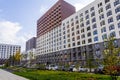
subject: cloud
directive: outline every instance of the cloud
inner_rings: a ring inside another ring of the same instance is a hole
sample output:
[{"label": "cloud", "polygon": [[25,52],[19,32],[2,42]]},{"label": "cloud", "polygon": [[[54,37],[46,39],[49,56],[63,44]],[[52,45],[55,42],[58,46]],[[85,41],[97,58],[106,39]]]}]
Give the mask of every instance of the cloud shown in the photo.
[{"label": "cloud", "polygon": [[21,45],[23,51],[25,48],[25,44],[26,40],[30,38],[31,37],[33,36],[29,34],[28,36],[27,33],[25,33],[21,34],[20,31],[22,30],[22,26],[18,23],[16,22],[4,21],[0,21],[0,43],[9,44],[16,44],[14,45],[18,44],[16,45]]},{"label": "cloud", "polygon": [[76,10],[77,11],[83,8],[85,5],[84,5],[80,3],[77,3],[73,6],[75,6]]}]

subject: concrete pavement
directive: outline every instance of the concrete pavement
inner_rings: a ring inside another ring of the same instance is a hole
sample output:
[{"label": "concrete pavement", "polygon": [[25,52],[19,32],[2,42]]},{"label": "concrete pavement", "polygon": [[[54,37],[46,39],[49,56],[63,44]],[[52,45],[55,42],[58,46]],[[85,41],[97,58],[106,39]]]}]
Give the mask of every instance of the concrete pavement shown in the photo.
[{"label": "concrete pavement", "polygon": [[1,69],[0,70],[0,80],[29,80],[27,79],[26,79],[20,76],[18,76],[9,72],[5,71]]}]

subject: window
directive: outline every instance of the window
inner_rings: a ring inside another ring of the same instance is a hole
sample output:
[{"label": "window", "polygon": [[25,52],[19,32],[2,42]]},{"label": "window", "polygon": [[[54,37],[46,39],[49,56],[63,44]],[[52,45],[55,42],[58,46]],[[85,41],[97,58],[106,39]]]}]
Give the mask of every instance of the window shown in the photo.
[{"label": "window", "polygon": [[76,24],[78,24],[79,23],[77,19]]},{"label": "window", "polygon": [[70,35],[70,34],[68,34],[67,36],[69,39]]},{"label": "window", "polygon": [[66,42],[66,40],[64,40],[64,45]]},{"label": "window", "polygon": [[104,42],[104,47],[107,48],[108,48],[108,42]]},{"label": "window", "polygon": [[73,31],[72,36],[74,36],[75,35]]},{"label": "window", "polygon": [[75,46],[75,43],[73,43],[73,46]]},{"label": "window", "polygon": [[86,23],[86,25],[89,25],[90,23],[89,19]]},{"label": "window", "polygon": [[120,15],[118,15],[116,16],[117,20],[120,20]]},{"label": "window", "polygon": [[68,47],[71,47],[70,43],[69,45],[68,43]]},{"label": "window", "polygon": [[104,27],[101,29],[101,33],[106,32],[106,27]]},{"label": "window", "polygon": [[96,37],[98,36],[94,37],[94,42],[98,41],[98,37]]},{"label": "window", "polygon": [[118,6],[116,5],[120,4],[120,0],[115,0],[114,5],[114,6]]},{"label": "window", "polygon": [[92,23],[96,22],[96,18],[93,18],[92,21]]},{"label": "window", "polygon": [[82,44],[85,44],[85,40],[84,41],[83,39]]},{"label": "window", "polygon": [[89,40],[88,38],[88,43],[91,43],[92,41],[91,37]]},{"label": "window", "polygon": [[73,21],[73,18],[70,20]]},{"label": "window", "polygon": [[109,28],[109,30],[111,30],[115,29],[114,25],[110,25]]},{"label": "window", "polygon": [[117,40],[114,40],[113,43],[116,48],[118,46],[117,42],[118,44]]},{"label": "window", "polygon": [[104,20],[100,22],[100,26],[101,26],[105,25],[105,21]]},{"label": "window", "polygon": [[99,58],[101,58],[101,54],[100,50],[99,50],[95,52],[95,56]]},{"label": "window", "polygon": [[95,12],[92,12],[91,15],[91,17],[95,16]]},{"label": "window", "polygon": [[74,26],[74,23],[72,23],[71,26]]},{"label": "window", "polygon": [[80,33],[79,30],[75,33],[78,34]]},{"label": "window", "polygon": [[69,22],[68,20],[66,24],[69,24]]},{"label": "window", "polygon": [[107,39],[107,34],[103,34],[105,35],[102,35],[102,38],[103,40]]},{"label": "window", "polygon": [[101,47],[100,46],[99,44],[95,44],[95,48],[97,49]]},{"label": "window", "polygon": [[81,18],[80,21],[81,23],[83,20],[83,18]]},{"label": "window", "polygon": [[88,12],[88,10],[86,10],[85,13],[86,15]]},{"label": "window", "polygon": [[111,1],[109,0],[105,0],[105,4]]},{"label": "window", "polygon": [[65,27],[63,27],[63,30],[65,30]]},{"label": "window", "polygon": [[63,26],[65,26],[65,23],[63,23]]},{"label": "window", "polygon": [[115,32],[111,32],[110,35],[112,37],[116,37],[116,33]]},{"label": "window", "polygon": [[85,34],[83,34],[82,33],[81,38],[85,38]]},{"label": "window", "polygon": [[108,23],[109,23],[113,22],[113,18],[112,17],[108,19]]},{"label": "window", "polygon": [[84,23],[83,23],[79,26],[84,27]]},{"label": "window", "polygon": [[76,29],[79,29],[79,25],[78,26],[77,24]]},{"label": "window", "polygon": [[92,11],[94,10],[94,7],[93,7],[89,10]]},{"label": "window", "polygon": [[80,38],[80,36],[77,36],[77,40],[81,39]]},{"label": "window", "polygon": [[77,42],[77,45],[80,45],[80,42]]},{"label": "window", "polygon": [[118,24],[118,28],[120,28],[120,21]]},{"label": "window", "polygon": [[61,33],[58,35],[61,36]]},{"label": "window", "polygon": [[68,39],[68,42],[70,42],[70,39]]},{"label": "window", "polygon": [[107,13],[107,17],[111,15],[112,15],[112,11],[108,11]]},{"label": "window", "polygon": [[120,12],[120,7],[117,7],[115,10],[116,13]]},{"label": "window", "polygon": [[111,5],[109,3],[106,7],[106,11],[107,10],[111,8]]},{"label": "window", "polygon": [[67,25],[67,28],[69,28],[69,25]]},{"label": "window", "polygon": [[63,39],[66,39],[64,35]]},{"label": "window", "polygon": [[81,32],[82,34],[84,31],[84,29],[82,29]]},{"label": "window", "polygon": [[102,7],[102,3],[101,1],[98,5],[98,9],[101,5]]},{"label": "window", "polygon": [[99,14],[103,12],[103,8],[100,8],[98,12],[99,12]]},{"label": "window", "polygon": [[74,31],[74,27],[70,30]]},{"label": "window", "polygon": [[93,33],[93,35],[97,35],[98,33],[96,29]]},{"label": "window", "polygon": [[91,32],[87,33],[87,36],[90,37],[91,36]]},{"label": "window", "polygon": [[62,33],[65,34],[65,31]]},{"label": "window", "polygon": [[83,13],[81,13],[80,16],[81,18],[83,15]]},{"label": "window", "polygon": [[92,26],[93,29],[97,28],[97,26],[98,25],[94,24]]},{"label": "window", "polygon": [[87,15],[86,18],[86,20],[89,19],[89,15]]},{"label": "window", "polygon": [[75,19],[78,19],[78,16],[76,16]]},{"label": "window", "polygon": [[87,26],[87,31],[91,30],[90,29],[90,25],[88,28]]},{"label": "window", "polygon": [[68,33],[71,31],[68,29],[67,32]]},{"label": "window", "polygon": [[72,41],[75,41],[75,38],[73,36]]},{"label": "window", "polygon": [[101,14],[99,17],[100,21],[102,19],[104,19],[104,14]]}]

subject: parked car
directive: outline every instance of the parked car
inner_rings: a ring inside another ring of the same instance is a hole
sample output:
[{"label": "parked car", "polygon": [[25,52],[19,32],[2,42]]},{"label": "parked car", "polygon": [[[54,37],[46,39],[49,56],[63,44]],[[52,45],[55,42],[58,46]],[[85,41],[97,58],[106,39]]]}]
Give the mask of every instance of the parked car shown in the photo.
[{"label": "parked car", "polygon": [[58,70],[58,66],[53,64],[51,65],[46,66],[46,69],[49,70]]},{"label": "parked car", "polygon": [[74,67],[73,70],[73,72],[77,72],[78,71],[77,68]]},{"label": "parked car", "polygon": [[75,65],[71,65],[68,70],[69,71],[73,71],[73,70],[75,67]]},{"label": "parked car", "polygon": [[67,67],[66,69],[65,66],[59,66],[59,70],[63,71],[67,71]]},{"label": "parked car", "polygon": [[105,67],[101,65],[93,71],[95,72],[93,73],[96,73],[103,74],[104,68]]},{"label": "parked car", "polygon": [[86,68],[84,68],[80,66],[78,71],[83,72],[87,72],[89,70]]}]

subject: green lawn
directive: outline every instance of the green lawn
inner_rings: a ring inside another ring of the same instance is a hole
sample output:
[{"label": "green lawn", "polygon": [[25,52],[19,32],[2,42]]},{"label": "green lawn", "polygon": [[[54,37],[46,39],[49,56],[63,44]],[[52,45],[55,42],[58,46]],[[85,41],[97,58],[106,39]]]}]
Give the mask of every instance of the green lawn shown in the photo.
[{"label": "green lawn", "polygon": [[48,71],[44,70],[46,71],[42,70],[21,70],[23,71],[15,72],[13,73],[27,78],[31,80],[111,80],[109,76],[97,74],[83,73],[74,72],[70,72],[56,71]]}]

